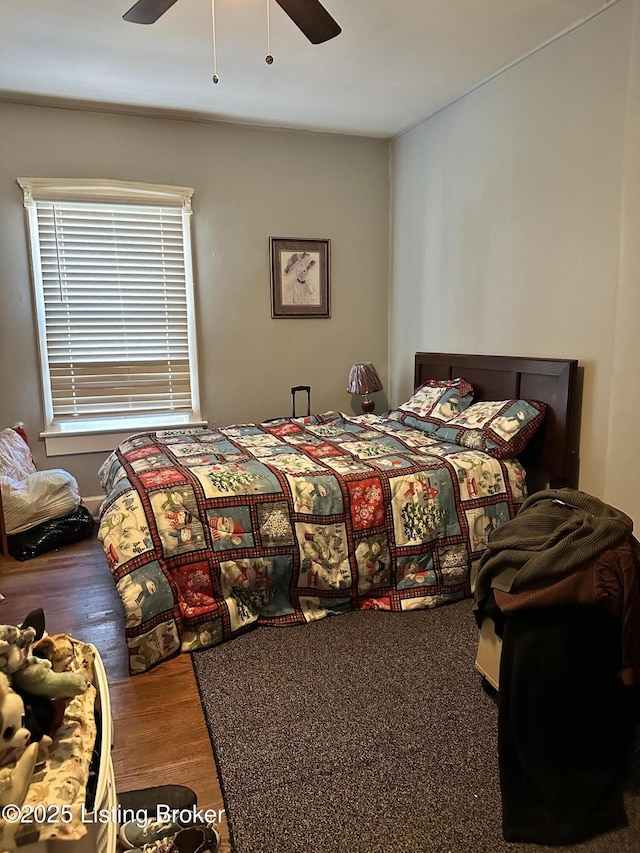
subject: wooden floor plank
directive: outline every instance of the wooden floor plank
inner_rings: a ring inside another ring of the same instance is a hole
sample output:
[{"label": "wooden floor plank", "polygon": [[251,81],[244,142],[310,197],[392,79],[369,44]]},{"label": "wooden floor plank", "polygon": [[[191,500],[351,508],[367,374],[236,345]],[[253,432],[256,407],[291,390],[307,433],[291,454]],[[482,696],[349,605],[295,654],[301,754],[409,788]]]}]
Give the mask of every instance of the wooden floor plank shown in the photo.
[{"label": "wooden floor plank", "polygon": [[[31,609],[44,608],[48,633],[65,633],[95,645],[103,660],[109,683],[115,734],[113,757],[117,791],[124,791],[169,784],[187,785],[197,793],[199,807],[222,810],[224,806],[212,751],[189,656],[181,655],[163,663],[150,672],[134,676],[129,675],[122,606],[100,544],[94,537],[24,562],[0,555],[0,591],[6,598],[0,602],[0,623],[20,625]],[[223,853],[230,851],[227,823],[223,818],[221,827]]]}]

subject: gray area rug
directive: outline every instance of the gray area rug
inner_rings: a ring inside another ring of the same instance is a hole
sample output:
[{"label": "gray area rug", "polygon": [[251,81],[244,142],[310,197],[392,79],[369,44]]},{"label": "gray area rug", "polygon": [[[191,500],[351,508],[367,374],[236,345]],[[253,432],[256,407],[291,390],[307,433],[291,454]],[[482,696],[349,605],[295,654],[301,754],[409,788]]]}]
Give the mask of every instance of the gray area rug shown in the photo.
[{"label": "gray area rug", "polygon": [[582,843],[558,848],[504,842],[502,836],[497,747],[497,705],[473,667],[478,637],[470,600],[430,610],[400,613],[352,612],[302,626],[262,627],[214,648],[191,655],[221,782],[233,845],[237,853],[462,853],[489,853],[554,850],[606,853],[640,852],[640,785],[632,778],[625,800],[629,825]]}]

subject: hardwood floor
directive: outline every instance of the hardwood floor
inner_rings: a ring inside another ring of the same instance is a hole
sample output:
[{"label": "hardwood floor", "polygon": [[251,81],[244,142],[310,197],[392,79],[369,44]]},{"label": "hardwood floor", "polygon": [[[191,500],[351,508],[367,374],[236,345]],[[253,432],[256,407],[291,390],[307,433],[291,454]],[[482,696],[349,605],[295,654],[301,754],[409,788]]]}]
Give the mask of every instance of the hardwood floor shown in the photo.
[{"label": "hardwood floor", "polygon": [[[0,604],[0,624],[20,624],[31,610],[42,607],[45,613],[47,632],[63,632],[95,645],[103,660],[108,677],[115,732],[113,758],[117,791],[124,791],[168,784],[186,785],[196,791],[199,807],[220,809],[224,807],[208,733],[205,723],[189,655],[184,654],[163,663],[150,672],[129,676],[121,603],[100,545],[95,536],[89,539],[24,562],[0,555],[0,593],[6,597]],[[230,851],[227,823],[223,818],[220,828],[222,837],[221,852]]]}]

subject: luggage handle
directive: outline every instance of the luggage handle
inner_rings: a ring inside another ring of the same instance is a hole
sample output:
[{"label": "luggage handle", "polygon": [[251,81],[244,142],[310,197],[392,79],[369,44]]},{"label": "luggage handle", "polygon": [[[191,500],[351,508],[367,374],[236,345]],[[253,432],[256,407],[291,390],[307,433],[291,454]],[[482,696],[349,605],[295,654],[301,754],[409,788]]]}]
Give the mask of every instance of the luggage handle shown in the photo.
[{"label": "luggage handle", "polygon": [[291,390],[292,410],[292,417],[295,418],[296,417],[295,410],[295,398],[296,392],[301,391],[305,391],[307,394],[307,418],[311,413],[310,402],[310,398],[311,386],[307,385],[300,385],[298,386],[292,386]]}]

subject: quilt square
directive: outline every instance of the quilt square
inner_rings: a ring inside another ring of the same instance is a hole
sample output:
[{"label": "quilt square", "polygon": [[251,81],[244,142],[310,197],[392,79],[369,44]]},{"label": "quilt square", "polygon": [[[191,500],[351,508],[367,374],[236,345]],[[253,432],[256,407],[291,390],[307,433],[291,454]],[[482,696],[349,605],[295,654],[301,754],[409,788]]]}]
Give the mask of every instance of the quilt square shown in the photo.
[{"label": "quilt square", "polygon": [[193,473],[202,485],[206,497],[217,498],[222,496],[279,493],[283,490],[275,474],[264,464],[256,460],[247,460],[240,462],[220,463],[213,465],[191,468]]},{"label": "quilt square", "polygon": [[146,457],[158,454],[165,455],[159,447],[154,443],[148,443],[141,446],[134,447],[125,454],[127,460],[132,463],[138,460],[143,459]]},{"label": "quilt square", "polygon": [[151,620],[163,612],[172,610],[175,604],[175,600],[172,589],[157,560],[153,560],[140,568],[134,570],[118,581],[117,587],[125,609],[125,618],[127,627],[137,626],[146,621]]},{"label": "quilt square", "polygon": [[129,651],[129,664],[132,674],[141,673],[149,669],[162,660],[171,656],[180,649],[180,634],[175,619],[171,618],[156,625],[150,624],[154,626],[145,632],[128,637],[127,644]]},{"label": "quilt square", "polygon": [[200,623],[194,628],[184,627],[182,634],[181,650],[184,652],[189,652],[210,647],[222,643],[224,635],[221,617],[217,619],[207,620]]},{"label": "quilt square", "polygon": [[105,554],[112,572],[133,557],[138,557],[153,550],[153,544],[148,524],[139,494],[134,491],[125,493],[113,501],[102,516],[98,533],[98,539],[102,541]]},{"label": "quilt square", "polygon": [[358,542],[356,546],[356,558],[358,569],[358,592],[363,595],[373,588],[391,586],[391,559],[387,537],[381,534],[371,536]]},{"label": "quilt square", "polygon": [[456,467],[458,471],[458,478],[462,500],[471,500],[507,492],[502,467],[487,455],[469,450],[451,454],[447,457]]},{"label": "quilt square", "polygon": [[483,550],[487,547],[489,534],[503,524],[507,523],[510,519],[508,502],[504,502],[467,510],[466,515],[469,528],[471,547],[472,552],[478,552]]},{"label": "quilt square", "polygon": [[220,551],[237,548],[253,547],[255,543],[251,527],[251,517],[249,508],[245,506],[235,506],[223,509],[210,509],[206,510],[207,522],[210,532],[213,550]]},{"label": "quilt square", "polygon": [[151,493],[150,499],[158,533],[161,540],[165,556],[181,554],[203,548],[205,544],[204,530],[199,517],[197,502],[192,487],[188,486],[181,488],[177,488]]},{"label": "quilt square", "polygon": [[385,511],[383,501],[383,491],[379,477],[371,477],[366,479],[357,480],[348,482],[348,488],[350,496],[351,512],[351,518],[354,530],[361,530],[382,525],[385,517]]},{"label": "quilt square", "polygon": [[140,480],[147,489],[159,488],[185,482],[185,476],[179,469],[171,467],[164,467],[140,472],[138,476]]},{"label": "quilt square", "polygon": [[392,478],[389,483],[392,494],[392,507],[396,545],[400,547],[421,544],[436,539],[460,535],[462,530],[455,503],[455,497],[448,485],[450,478],[447,469],[434,469],[427,472],[421,472]]},{"label": "quilt square", "polygon": [[291,474],[298,474],[318,472],[322,471],[323,467],[321,463],[304,455],[296,450],[291,449],[292,452],[282,453],[272,456],[269,460],[269,464],[283,472]]},{"label": "quilt square", "polygon": [[179,607],[183,616],[187,618],[191,618],[209,611],[217,606],[208,564],[207,561],[195,561],[190,563],[178,565],[171,572],[171,578],[177,590]]},{"label": "quilt square", "polygon": [[316,621],[324,618],[330,615],[337,615],[341,613],[349,612],[352,608],[351,598],[327,598],[308,596],[299,596],[299,602],[304,619],[308,622]]},{"label": "quilt square", "polygon": [[444,584],[450,586],[461,584],[467,584],[469,581],[469,570],[470,562],[468,550],[464,544],[448,546],[437,549],[438,560],[440,565],[440,571],[442,578]]},{"label": "quilt square", "polygon": [[324,525],[301,523],[296,523],[296,537],[299,544],[300,566],[298,586],[329,590],[347,589],[352,584],[352,577],[348,554],[348,545],[345,525],[341,523]]},{"label": "quilt square", "polygon": [[411,589],[421,587],[428,587],[437,585],[437,580],[432,553],[429,552],[425,554],[398,558],[396,574],[397,574],[397,589]]},{"label": "quilt square", "polygon": [[225,561],[220,564],[221,580],[223,592],[229,611],[232,626],[236,628],[256,621],[260,615],[289,615],[295,612],[289,597],[289,586],[291,578],[293,559],[291,555],[282,555],[273,557],[262,557],[250,558],[234,561]]},{"label": "quilt square", "polygon": [[332,474],[320,475],[302,475],[294,476],[286,474],[286,478],[289,484],[295,512],[314,515],[341,515],[344,511],[343,494],[336,479]]},{"label": "quilt square", "polygon": [[150,471],[160,469],[166,469],[172,466],[172,462],[167,455],[163,453],[156,447],[154,453],[145,453],[134,460],[129,459],[132,469],[138,474],[146,471]]},{"label": "quilt square", "polygon": [[349,456],[343,456],[329,457],[323,460],[324,464],[334,470],[339,474],[344,475],[367,472],[371,471],[370,466]]},{"label": "quilt square", "polygon": [[289,546],[294,544],[294,537],[289,515],[289,504],[285,501],[258,503],[257,510],[259,536],[263,547],[270,547]]}]

